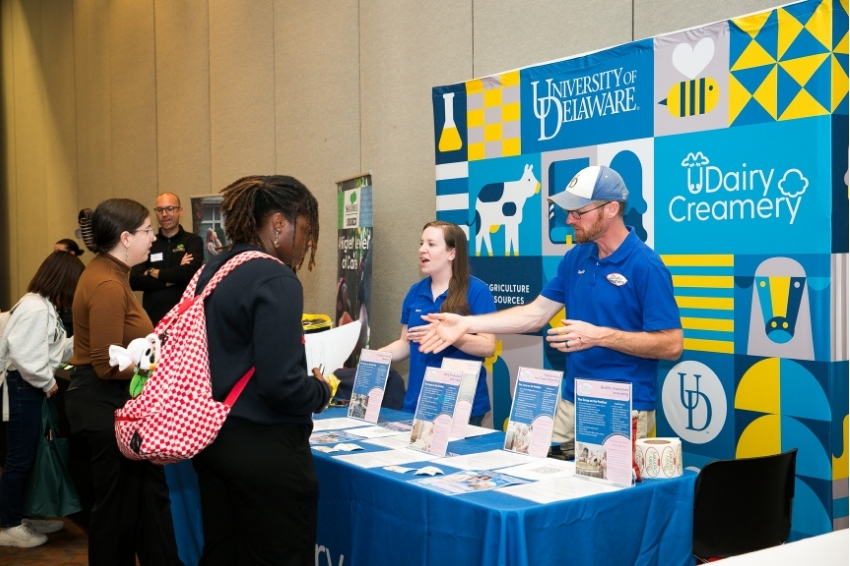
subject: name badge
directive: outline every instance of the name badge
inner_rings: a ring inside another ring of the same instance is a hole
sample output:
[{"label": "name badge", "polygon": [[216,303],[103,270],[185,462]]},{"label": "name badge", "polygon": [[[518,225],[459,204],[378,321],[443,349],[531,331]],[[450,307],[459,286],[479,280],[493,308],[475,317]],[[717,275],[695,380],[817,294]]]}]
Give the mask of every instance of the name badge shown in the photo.
[{"label": "name badge", "polygon": [[164,253],[160,252],[156,253],[150,254],[149,262],[159,262],[163,261],[163,254]]}]

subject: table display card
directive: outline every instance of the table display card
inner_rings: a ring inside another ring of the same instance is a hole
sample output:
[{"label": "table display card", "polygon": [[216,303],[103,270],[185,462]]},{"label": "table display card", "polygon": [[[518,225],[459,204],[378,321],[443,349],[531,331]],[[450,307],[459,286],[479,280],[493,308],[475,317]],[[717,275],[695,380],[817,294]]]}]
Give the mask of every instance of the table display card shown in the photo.
[{"label": "table display card", "polygon": [[410,440],[410,447],[419,450],[440,456],[445,456],[452,427],[456,405],[463,378],[463,373],[456,371],[452,371],[428,367],[426,371],[423,381],[414,417]]},{"label": "table display card", "polygon": [[378,422],[379,415],[392,359],[391,353],[364,349],[361,353],[352,389],[351,399],[348,410],[348,417],[363,420],[374,423]]},{"label": "table display card", "polygon": [[447,357],[442,360],[441,369],[462,372],[463,377],[454,414],[451,435],[452,439],[461,439],[466,438],[467,429],[478,384],[482,362],[478,361]]},{"label": "table display card", "polygon": [[504,449],[537,457],[547,457],[550,448],[555,414],[559,398],[563,372],[558,371],[520,367],[514,391],[513,400],[505,440]]},{"label": "table display card", "polygon": [[575,378],[575,451],[576,477],[594,478],[622,486],[632,486],[634,482],[632,472],[631,383]]},{"label": "table display card", "polygon": [[511,485],[528,483],[527,481],[517,477],[491,471],[481,471],[469,470],[442,476],[415,480],[411,482],[446,495],[454,495],[487,491]]}]

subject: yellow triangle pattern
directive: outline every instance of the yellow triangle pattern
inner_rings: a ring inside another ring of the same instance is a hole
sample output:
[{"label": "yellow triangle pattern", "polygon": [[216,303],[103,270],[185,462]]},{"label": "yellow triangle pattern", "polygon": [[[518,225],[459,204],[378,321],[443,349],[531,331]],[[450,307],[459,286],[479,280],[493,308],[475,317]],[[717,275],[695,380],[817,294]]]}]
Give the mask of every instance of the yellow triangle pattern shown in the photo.
[{"label": "yellow triangle pattern", "polygon": [[772,10],[769,10],[764,12],[743,18],[733,19],[732,22],[753,38],[755,38],[771,14]]},{"label": "yellow triangle pattern", "polygon": [[730,72],[729,77],[729,92],[728,96],[729,114],[729,124],[731,125],[737,118],[740,113],[752,97],[751,95],[737,79]]},{"label": "yellow triangle pattern", "polygon": [[789,73],[800,86],[805,86],[808,81],[830,54],[817,54],[814,55],[793,59],[779,63],[782,68]]},{"label": "yellow triangle pattern", "polygon": [[834,50],[835,53],[848,54],[848,32],[843,37],[837,44]]},{"label": "yellow triangle pattern", "polygon": [[748,45],[730,70],[734,71],[762,66],[776,63],[776,60],[760,46],[757,42],[753,41]]},{"label": "yellow triangle pattern", "polygon": [[821,106],[806,90],[801,90],[779,118],[781,120],[785,120],[829,114],[829,111]]},{"label": "yellow triangle pattern", "polygon": [[834,111],[847,94],[850,87],[849,80],[843,69],[834,54],[832,57],[832,82],[831,105],[831,110]]},{"label": "yellow triangle pattern", "polygon": [[753,97],[775,120],[777,116],[777,69],[775,65],[773,68],[755,92]]},{"label": "yellow triangle pattern", "polygon": [[793,16],[785,10],[781,8],[777,10],[778,20],[778,57],[781,59],[803,28],[803,25]]},{"label": "yellow triangle pattern", "polygon": [[828,49],[831,49],[832,17],[831,0],[824,0],[815,10],[805,27],[814,37]]},{"label": "yellow triangle pattern", "polygon": [[845,12],[845,14],[850,13],[850,9],[848,9],[848,0],[840,0],[840,4],[841,4]]}]

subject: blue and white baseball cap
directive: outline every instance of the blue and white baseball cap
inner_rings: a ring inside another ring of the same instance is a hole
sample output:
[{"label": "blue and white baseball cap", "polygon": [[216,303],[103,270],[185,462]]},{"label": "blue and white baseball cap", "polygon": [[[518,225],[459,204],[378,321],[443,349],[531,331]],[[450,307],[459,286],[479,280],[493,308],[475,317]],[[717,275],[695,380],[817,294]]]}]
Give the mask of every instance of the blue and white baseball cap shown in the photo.
[{"label": "blue and white baseball cap", "polygon": [[595,201],[607,201],[626,202],[628,197],[628,191],[622,178],[615,170],[603,165],[593,165],[585,168],[578,172],[568,184],[564,191],[547,199],[567,211],[577,210],[586,206]]}]

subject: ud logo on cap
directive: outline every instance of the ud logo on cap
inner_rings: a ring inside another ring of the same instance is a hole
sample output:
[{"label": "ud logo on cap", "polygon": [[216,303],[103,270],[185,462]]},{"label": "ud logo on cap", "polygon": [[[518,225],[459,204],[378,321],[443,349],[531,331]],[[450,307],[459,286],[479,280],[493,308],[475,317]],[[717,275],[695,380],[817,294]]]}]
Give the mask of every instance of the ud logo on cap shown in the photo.
[{"label": "ud logo on cap", "polygon": [[568,211],[577,210],[597,201],[626,202],[629,194],[622,177],[614,170],[604,165],[593,165],[580,170],[571,180],[563,191],[549,197],[549,201]]}]

